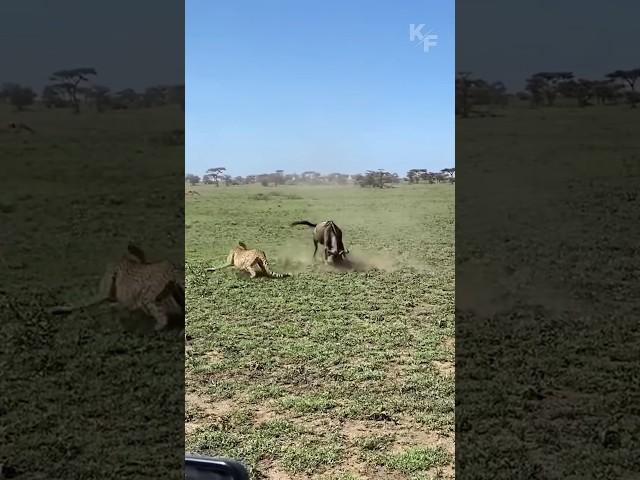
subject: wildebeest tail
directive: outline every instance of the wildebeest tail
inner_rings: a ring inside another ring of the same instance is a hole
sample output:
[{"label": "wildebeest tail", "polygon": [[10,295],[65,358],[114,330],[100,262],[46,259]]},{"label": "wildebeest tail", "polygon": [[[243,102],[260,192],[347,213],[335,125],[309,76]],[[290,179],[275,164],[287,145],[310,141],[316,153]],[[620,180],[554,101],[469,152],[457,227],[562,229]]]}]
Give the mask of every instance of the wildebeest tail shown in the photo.
[{"label": "wildebeest tail", "polygon": [[316,226],[317,225],[305,220],[300,220],[302,221],[297,221],[292,223],[291,226],[301,225],[305,225],[311,227],[311,228],[315,228]]}]

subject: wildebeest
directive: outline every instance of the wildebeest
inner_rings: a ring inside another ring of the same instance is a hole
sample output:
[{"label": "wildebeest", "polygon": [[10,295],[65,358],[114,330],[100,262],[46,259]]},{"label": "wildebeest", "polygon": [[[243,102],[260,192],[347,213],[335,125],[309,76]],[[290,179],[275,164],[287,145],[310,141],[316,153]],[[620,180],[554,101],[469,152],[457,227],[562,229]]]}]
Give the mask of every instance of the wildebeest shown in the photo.
[{"label": "wildebeest", "polygon": [[293,222],[290,226],[301,225],[305,225],[313,229],[314,254],[313,257],[315,258],[318,247],[318,243],[324,246],[324,261],[330,263],[339,263],[346,259],[346,255],[350,252],[344,246],[342,239],[342,231],[333,221],[329,220],[322,222],[317,225],[305,220]]}]

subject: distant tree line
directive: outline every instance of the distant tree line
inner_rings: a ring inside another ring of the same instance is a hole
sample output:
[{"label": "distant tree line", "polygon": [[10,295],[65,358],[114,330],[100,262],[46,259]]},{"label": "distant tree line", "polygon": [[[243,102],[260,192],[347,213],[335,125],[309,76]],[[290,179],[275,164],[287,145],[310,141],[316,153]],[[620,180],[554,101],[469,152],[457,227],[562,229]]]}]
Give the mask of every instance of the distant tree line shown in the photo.
[{"label": "distant tree line", "polygon": [[369,170],[361,174],[354,175],[338,173],[332,173],[324,175],[314,171],[305,171],[299,174],[297,173],[285,174],[284,170],[277,170],[271,173],[233,177],[225,173],[226,167],[215,167],[207,170],[204,175],[186,174],[185,181],[192,186],[200,184],[222,186],[232,186],[237,185],[260,184],[264,186],[295,185],[358,185],[362,187],[383,188],[404,182],[413,184],[422,183],[455,183],[455,168],[446,168],[436,172],[431,172],[426,169],[412,169],[407,172],[406,177],[402,178],[396,173],[389,172],[383,169]]},{"label": "distant tree line", "polygon": [[1,88],[0,93],[0,100],[1,100],[14,106],[18,111],[22,111],[27,107],[33,104],[37,94],[30,87],[26,87],[13,83],[4,83]]},{"label": "distant tree line", "polygon": [[185,94],[184,85],[159,85],[149,87],[142,91],[138,91],[128,88],[113,92],[108,87],[90,82],[98,75],[94,68],[89,67],[58,70],[49,76],[50,83],[44,87],[39,97],[32,88],[14,83],[3,83],[0,92],[0,101],[11,104],[18,110],[23,110],[27,107],[33,105],[37,98],[41,104],[47,108],[68,108],[78,114],[83,106],[93,108],[100,113],[109,110],[121,110],[139,108],[148,108],[174,104],[179,105],[184,111],[185,103]]},{"label": "distant tree line", "polygon": [[427,183],[431,184],[438,183],[455,183],[455,168],[446,168],[436,172],[431,172],[426,169],[413,169],[408,171],[406,176],[408,183]]},{"label": "distant tree line", "polygon": [[640,93],[635,89],[640,75],[640,68],[617,70],[605,74],[603,78],[594,80],[576,77],[572,71],[547,71],[534,73],[527,78],[525,89],[514,94],[509,93],[502,82],[489,82],[475,77],[469,72],[460,72],[456,73],[455,91],[456,99],[455,112],[461,117],[493,115],[490,111],[478,107],[505,106],[514,100],[527,101],[532,107],[555,106],[558,98],[571,99],[577,106],[584,107],[595,105],[608,105],[626,103],[635,109],[640,99]]}]

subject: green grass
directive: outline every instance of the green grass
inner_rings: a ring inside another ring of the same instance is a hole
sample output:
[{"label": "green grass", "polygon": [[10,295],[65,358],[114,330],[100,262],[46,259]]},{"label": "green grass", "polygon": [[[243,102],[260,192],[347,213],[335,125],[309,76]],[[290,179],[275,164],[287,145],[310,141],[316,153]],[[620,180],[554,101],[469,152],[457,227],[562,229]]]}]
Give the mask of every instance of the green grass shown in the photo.
[{"label": "green grass", "polygon": [[448,464],[451,460],[451,456],[447,452],[440,448],[410,448],[400,453],[394,454],[387,454],[384,458],[384,464],[390,468],[402,472],[406,474],[410,474],[428,470],[435,467],[440,467]]},{"label": "green grass", "polygon": [[23,122],[35,129],[36,135],[0,132],[0,156],[5,160],[0,181],[0,335],[2,339],[0,393],[0,463],[14,468],[25,478],[180,478],[182,459],[174,454],[183,441],[179,423],[183,408],[182,344],[172,335],[148,335],[134,326],[138,319],[100,309],[90,310],[63,317],[53,317],[42,311],[45,306],[87,298],[93,293],[108,261],[123,253],[129,239],[138,243],[152,260],[165,258],[182,263],[181,233],[184,225],[180,210],[184,195],[181,178],[182,147],[168,147],[155,140],[166,131],[181,127],[181,112],[174,109],[72,114],[67,110],[13,112],[3,106],[0,110],[0,126],[12,121]]},{"label": "green grass", "polygon": [[[476,465],[492,473],[484,478],[632,478],[640,468],[636,445],[640,430],[636,403],[619,398],[638,398],[637,365],[637,275],[640,265],[637,249],[640,111],[623,105],[583,108],[505,108],[503,117],[458,121],[456,126],[457,160],[461,172],[458,179],[457,214],[456,277],[458,318],[456,336],[457,352],[456,393],[463,401],[456,410],[459,432],[456,445],[464,452],[465,471],[476,475]],[[620,439],[613,447],[604,441],[608,433]]]},{"label": "green grass", "polygon": [[[388,447],[429,449],[422,439],[428,434],[441,434],[449,452],[453,451],[454,378],[449,369],[453,366],[454,300],[454,185],[418,185],[378,191],[356,187],[249,186],[231,187],[199,186],[188,188],[201,193],[186,198],[187,324],[187,411],[191,401],[203,404],[187,422],[187,450],[212,455],[228,455],[248,462],[256,479],[275,474],[292,478],[375,478],[387,474],[394,478],[408,478],[415,473],[428,475],[436,467],[423,459],[411,472],[396,467],[394,460],[362,455],[361,437],[397,434]],[[345,243],[362,272],[336,272],[312,261],[313,247],[310,228],[288,226],[293,221],[303,219],[315,222],[332,218],[343,230]],[[228,251],[240,241],[265,251],[274,271],[293,273],[288,279],[249,278],[232,270],[204,273],[206,266],[223,264]],[[275,419],[284,423],[274,430],[268,427]],[[226,421],[227,415],[240,415],[241,421]]]}]

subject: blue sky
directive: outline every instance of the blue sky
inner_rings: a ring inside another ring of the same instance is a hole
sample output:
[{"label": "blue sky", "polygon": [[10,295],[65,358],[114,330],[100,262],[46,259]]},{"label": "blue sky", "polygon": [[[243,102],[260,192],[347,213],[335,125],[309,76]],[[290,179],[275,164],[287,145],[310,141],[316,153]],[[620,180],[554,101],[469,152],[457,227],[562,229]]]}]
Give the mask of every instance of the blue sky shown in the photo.
[{"label": "blue sky", "polygon": [[[454,165],[454,32],[455,9],[453,0],[393,1],[234,1],[186,0],[186,172],[200,174],[210,167],[225,166],[232,176],[271,172],[280,169],[290,172],[306,171],[357,173],[369,169],[384,168],[404,175],[410,167],[437,170]],[[425,53],[422,46],[409,40],[410,23],[426,25],[421,32],[438,34],[437,45]]]},{"label": "blue sky", "polygon": [[91,82],[107,86],[114,91],[129,87],[140,90],[153,85],[183,83],[185,74],[183,61],[185,37],[182,2],[159,2],[155,0],[111,0],[101,8],[84,0],[66,0],[59,2],[44,0],[21,0],[0,3],[0,57],[3,61],[0,82],[14,82],[35,88],[38,93],[47,84],[52,73],[59,70],[82,67],[94,67],[98,74]]},{"label": "blue sky", "polygon": [[638,16],[640,12],[640,3],[636,0],[616,0],[605,5],[601,0],[538,0],[534,2],[518,2],[511,0],[493,0],[486,2],[475,0],[457,0],[457,29],[459,48],[457,54],[458,67],[460,71],[471,71],[474,75],[489,81],[502,80],[511,91],[524,90],[527,76],[542,71],[571,71],[577,76],[590,79],[604,79],[605,74],[618,69],[630,69],[639,67],[637,40],[638,32]]}]

